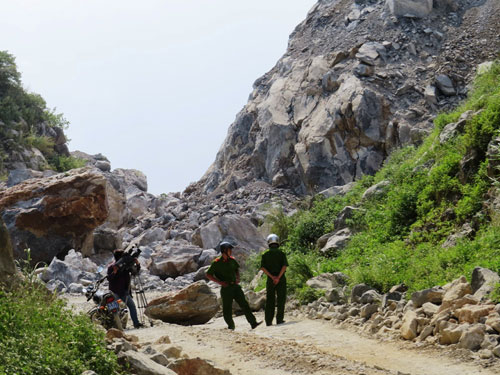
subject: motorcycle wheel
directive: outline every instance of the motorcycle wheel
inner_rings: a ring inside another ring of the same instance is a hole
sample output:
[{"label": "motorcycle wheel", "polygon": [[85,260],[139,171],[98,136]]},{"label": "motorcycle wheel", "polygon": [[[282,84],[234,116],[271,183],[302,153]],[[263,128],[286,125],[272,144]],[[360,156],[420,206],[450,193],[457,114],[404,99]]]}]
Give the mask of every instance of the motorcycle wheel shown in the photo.
[{"label": "motorcycle wheel", "polygon": [[98,324],[102,325],[104,327],[106,326],[106,322],[105,318],[102,314],[98,309],[93,309],[88,313],[91,321]]}]

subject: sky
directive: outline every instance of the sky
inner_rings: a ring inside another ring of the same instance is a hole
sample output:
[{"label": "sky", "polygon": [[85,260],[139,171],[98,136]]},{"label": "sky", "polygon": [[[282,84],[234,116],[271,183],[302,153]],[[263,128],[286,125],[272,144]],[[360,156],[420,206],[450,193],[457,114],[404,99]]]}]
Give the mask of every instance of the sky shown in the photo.
[{"label": "sky", "polygon": [[247,102],[254,81],[273,67],[286,50],[289,35],[306,16],[316,0],[146,0],[140,1],[116,0],[13,0],[0,2],[0,48],[14,55],[26,89],[41,94],[50,108],[54,108],[71,123],[67,131],[70,151],[80,150],[89,154],[103,153],[110,161],[112,168],[133,168],[144,172],[148,179],[148,191],[155,195],[182,190],[192,182],[199,180],[212,163],[236,115]]}]

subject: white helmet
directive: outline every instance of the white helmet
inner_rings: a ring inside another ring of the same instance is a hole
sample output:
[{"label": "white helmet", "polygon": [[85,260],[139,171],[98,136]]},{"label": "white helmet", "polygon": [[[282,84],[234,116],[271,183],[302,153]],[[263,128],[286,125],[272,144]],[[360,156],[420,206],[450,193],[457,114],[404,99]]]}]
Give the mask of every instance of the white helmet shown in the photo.
[{"label": "white helmet", "polygon": [[279,237],[275,234],[270,234],[267,238],[267,244],[269,245],[274,244],[279,245]]}]

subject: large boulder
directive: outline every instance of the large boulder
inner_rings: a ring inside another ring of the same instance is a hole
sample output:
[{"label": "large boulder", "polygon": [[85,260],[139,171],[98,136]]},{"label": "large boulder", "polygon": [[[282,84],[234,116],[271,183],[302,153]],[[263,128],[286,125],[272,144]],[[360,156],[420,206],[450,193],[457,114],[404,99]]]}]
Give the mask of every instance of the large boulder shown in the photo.
[{"label": "large boulder", "polygon": [[472,273],[471,285],[473,295],[481,299],[485,298],[488,294],[492,292],[496,284],[500,282],[500,276],[495,272],[485,268],[480,267],[476,267]]},{"label": "large boulder", "polygon": [[199,267],[198,262],[203,249],[192,245],[179,243],[173,243],[175,245],[160,247],[153,255],[154,260],[149,267],[151,274],[156,275],[162,278],[172,277],[174,278],[178,276],[197,271]]},{"label": "large boulder", "polygon": [[13,248],[14,258],[24,257],[24,250],[30,247],[33,263],[43,261],[49,264],[54,256],[64,254],[70,249],[77,249],[87,253],[92,251],[92,231],[106,221],[109,212],[106,196],[106,180],[103,175],[89,168],[82,168],[40,179],[30,179],[5,190],[0,199],[0,211],[11,237]]},{"label": "large boulder", "polygon": [[154,319],[159,319],[165,322],[186,325],[204,324],[214,317],[220,307],[216,296],[204,281],[199,281],[192,284],[178,292],[170,293],[164,296],[151,301],[146,309],[146,315]]},{"label": "large boulder", "polygon": [[250,219],[236,214],[229,214],[221,217],[215,217],[209,222],[198,229],[193,236],[193,243],[205,249],[215,248],[222,239],[230,239],[236,243],[236,247],[234,252],[236,256],[241,255],[247,255],[251,252],[258,252],[266,249],[267,245],[264,239]]}]

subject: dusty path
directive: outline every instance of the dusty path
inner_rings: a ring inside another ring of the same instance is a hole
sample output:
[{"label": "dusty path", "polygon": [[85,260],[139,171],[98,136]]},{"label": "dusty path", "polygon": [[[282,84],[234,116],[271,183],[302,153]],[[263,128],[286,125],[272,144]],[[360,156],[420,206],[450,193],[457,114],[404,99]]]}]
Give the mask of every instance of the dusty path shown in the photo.
[{"label": "dusty path", "polygon": [[[142,344],[153,343],[159,338],[166,335],[170,338],[173,344],[182,347],[183,353],[191,357],[198,357],[212,361],[216,367],[230,370],[233,375],[308,375],[312,374],[325,375],[380,375],[384,374],[399,375],[485,375],[500,374],[500,368],[494,367],[484,368],[479,365],[460,358],[460,352],[456,351],[453,358],[437,348],[417,349],[413,344],[402,341],[382,341],[362,336],[356,332],[336,327],[331,322],[323,320],[295,320],[289,319],[284,325],[267,327],[263,324],[252,331],[244,317],[235,317],[236,331],[228,330],[222,318],[215,319],[204,325],[198,326],[184,326],[162,323],[149,328],[127,330],[128,333],[138,336]],[[90,308],[84,297],[70,297],[69,302],[78,311],[84,311]],[[263,320],[263,313],[257,313],[258,320]]]},{"label": "dusty path", "polygon": [[225,322],[220,318],[202,326],[185,327],[168,324],[163,324],[150,328],[132,331],[142,341],[153,342],[162,335],[168,335],[174,344],[178,344],[189,357],[200,357],[211,360],[218,367],[230,370],[233,375],[336,374],[373,375],[377,374],[446,375],[500,374],[500,369],[491,368],[486,369],[479,366],[446,356],[441,351],[429,350],[423,352],[401,342],[385,342],[360,336],[356,333],[336,328],[329,321],[315,320],[288,321],[285,325],[268,327],[262,325],[252,331],[243,317],[235,318],[237,329],[233,332],[225,329]]}]

